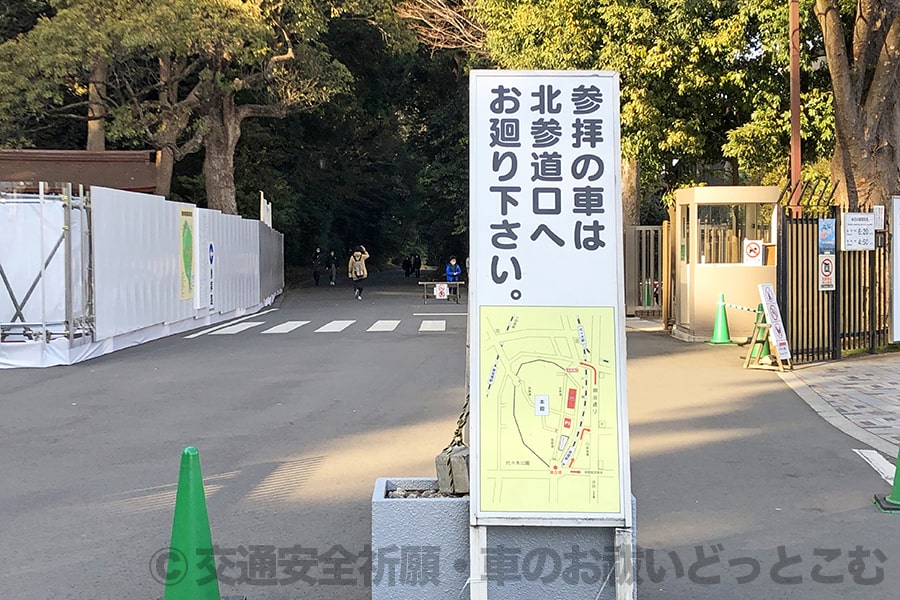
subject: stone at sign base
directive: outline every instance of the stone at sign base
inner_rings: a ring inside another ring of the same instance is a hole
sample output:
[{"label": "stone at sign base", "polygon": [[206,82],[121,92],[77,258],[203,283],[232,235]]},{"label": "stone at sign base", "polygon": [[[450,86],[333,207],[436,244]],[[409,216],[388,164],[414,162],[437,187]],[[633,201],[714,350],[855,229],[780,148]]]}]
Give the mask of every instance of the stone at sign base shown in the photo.
[{"label": "stone at sign base", "polygon": [[[388,498],[389,493],[399,488],[407,490],[437,489],[437,479],[403,478],[378,478],[372,500],[372,600],[443,600],[469,597],[469,497]],[[487,528],[487,548],[496,558],[501,551],[508,560],[497,560],[492,563],[497,571],[488,573],[488,597],[492,600],[564,599],[569,600],[616,600],[617,576],[623,569],[615,564],[614,552],[616,527],[566,527],[492,526]],[[561,575],[571,563],[573,553],[583,554],[596,569],[581,568],[575,578]],[[635,557],[631,555],[631,572],[636,572]],[[636,550],[635,529],[631,529],[633,546]]]},{"label": "stone at sign base", "polygon": [[443,451],[435,457],[435,464],[439,491],[448,494],[469,494],[469,448],[465,446],[457,446]]},{"label": "stone at sign base", "polygon": [[450,464],[450,450],[445,450],[435,456],[435,466],[437,478],[437,487],[441,492],[448,493],[453,493],[453,479]]},{"label": "stone at sign base", "polygon": [[459,446],[452,449],[450,456],[450,466],[453,477],[453,493],[460,494],[468,494],[470,489],[469,484],[469,448],[465,446]]},{"label": "stone at sign base", "polygon": [[455,446],[444,451],[434,457],[434,466],[438,479],[438,490],[446,494],[469,494],[469,446]]}]

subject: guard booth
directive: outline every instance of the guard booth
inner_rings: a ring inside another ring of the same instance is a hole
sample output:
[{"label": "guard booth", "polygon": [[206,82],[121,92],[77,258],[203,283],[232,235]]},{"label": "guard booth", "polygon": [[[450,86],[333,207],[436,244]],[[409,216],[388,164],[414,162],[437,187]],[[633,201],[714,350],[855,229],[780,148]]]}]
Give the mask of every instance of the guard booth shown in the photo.
[{"label": "guard booth", "polygon": [[[775,186],[709,186],[676,190],[674,233],[674,317],[673,336],[688,341],[708,341],[712,336],[720,296],[724,295],[725,303],[755,310],[760,301],[758,284],[776,282],[776,226],[774,215],[781,190]],[[732,339],[739,341],[749,338],[753,331],[755,312],[727,307],[727,321]]]}]

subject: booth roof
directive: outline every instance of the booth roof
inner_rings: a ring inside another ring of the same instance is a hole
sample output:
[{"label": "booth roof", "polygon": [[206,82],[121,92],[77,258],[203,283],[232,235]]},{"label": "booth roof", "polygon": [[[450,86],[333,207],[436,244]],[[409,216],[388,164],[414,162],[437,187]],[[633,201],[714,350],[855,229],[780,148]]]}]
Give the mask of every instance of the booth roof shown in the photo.
[{"label": "booth roof", "polygon": [[0,181],[31,183],[41,181],[55,183],[63,182],[91,186],[100,186],[129,191],[151,193],[156,189],[157,173],[157,151],[104,151],[100,152],[67,150],[0,150]]}]

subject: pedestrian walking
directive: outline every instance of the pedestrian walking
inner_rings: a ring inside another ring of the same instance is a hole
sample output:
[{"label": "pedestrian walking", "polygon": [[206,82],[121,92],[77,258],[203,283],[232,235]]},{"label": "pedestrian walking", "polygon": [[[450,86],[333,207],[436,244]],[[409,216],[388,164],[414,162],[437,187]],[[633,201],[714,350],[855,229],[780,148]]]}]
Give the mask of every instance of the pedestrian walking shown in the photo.
[{"label": "pedestrian walking", "polygon": [[363,289],[365,281],[367,277],[367,271],[365,262],[370,256],[364,246],[360,245],[355,248],[349,260],[348,267],[348,275],[352,281],[355,295],[358,300],[362,300]]},{"label": "pedestrian walking", "polygon": [[404,273],[407,278],[409,277],[412,271],[412,262],[410,256],[405,256],[402,262],[402,266]]},{"label": "pedestrian walking", "polygon": [[457,260],[455,256],[451,256],[449,261],[445,268],[446,280],[449,282],[458,282],[462,270],[459,264],[457,264]]},{"label": "pedestrian walking", "polygon": [[422,262],[420,256],[417,254],[413,256],[412,266],[417,280],[420,278],[420,273]]},{"label": "pedestrian walking", "polygon": [[320,275],[323,265],[321,249],[317,247],[311,261],[312,262],[313,276],[316,287],[320,282]]},{"label": "pedestrian walking", "polygon": [[335,286],[336,279],[337,263],[337,259],[334,250],[331,250],[327,259],[326,264],[330,277],[330,286]]}]

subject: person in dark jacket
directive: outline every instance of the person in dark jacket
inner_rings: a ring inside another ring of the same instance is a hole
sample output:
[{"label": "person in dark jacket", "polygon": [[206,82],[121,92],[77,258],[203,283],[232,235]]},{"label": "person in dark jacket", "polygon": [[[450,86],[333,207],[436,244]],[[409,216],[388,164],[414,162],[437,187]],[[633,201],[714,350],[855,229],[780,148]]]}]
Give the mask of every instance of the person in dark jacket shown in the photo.
[{"label": "person in dark jacket", "polygon": [[457,264],[457,260],[455,256],[451,256],[449,262],[445,268],[446,280],[449,282],[458,282],[461,272],[461,267]]},{"label": "person in dark jacket", "polygon": [[409,256],[405,256],[402,262],[402,266],[404,273],[407,278],[409,277],[412,271],[412,262]]},{"label": "person in dark jacket", "polygon": [[317,247],[312,259],[313,278],[316,286],[318,286],[320,281],[320,274],[323,264],[321,249]]},{"label": "person in dark jacket", "polygon": [[329,272],[330,278],[330,286],[335,286],[337,266],[337,259],[334,250],[331,250],[326,260],[326,266]]}]

